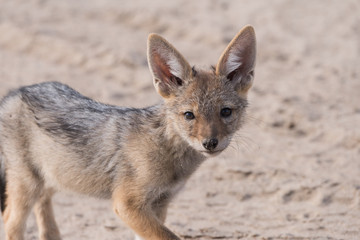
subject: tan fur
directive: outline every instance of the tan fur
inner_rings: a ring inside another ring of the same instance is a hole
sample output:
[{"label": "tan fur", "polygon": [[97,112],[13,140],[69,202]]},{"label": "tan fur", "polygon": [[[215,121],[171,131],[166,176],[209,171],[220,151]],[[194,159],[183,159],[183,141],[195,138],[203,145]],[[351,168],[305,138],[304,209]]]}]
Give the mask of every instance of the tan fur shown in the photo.
[{"label": "tan fur", "polygon": [[53,211],[51,200],[51,198],[54,192],[50,189],[45,189],[42,193],[34,206],[34,211],[39,229],[38,228],[40,239],[41,240],[45,240],[49,239],[56,240],[61,240],[60,233],[56,224]]},{"label": "tan fur", "polygon": [[[223,53],[215,69],[209,70],[191,68],[189,63],[173,46],[160,36],[151,33],[148,40],[148,60],[155,88],[164,99],[164,104],[142,109],[129,109],[101,104],[86,98],[67,86],[59,83],[45,83],[21,88],[5,97],[0,104],[0,177],[1,189],[6,186],[6,194],[1,193],[6,236],[6,240],[23,240],[26,219],[33,207],[39,228],[40,240],[61,240],[60,234],[55,221],[51,201],[52,194],[58,190],[68,190],[96,197],[111,199],[115,213],[139,236],[146,240],[176,240],[181,239],[170,231],[164,224],[169,203],[184,185],[191,175],[207,157],[217,155],[228,146],[235,132],[240,129],[244,121],[247,93],[253,82],[255,59],[255,35],[252,27],[248,26],[239,32]],[[230,110],[229,116],[223,114]]]}]

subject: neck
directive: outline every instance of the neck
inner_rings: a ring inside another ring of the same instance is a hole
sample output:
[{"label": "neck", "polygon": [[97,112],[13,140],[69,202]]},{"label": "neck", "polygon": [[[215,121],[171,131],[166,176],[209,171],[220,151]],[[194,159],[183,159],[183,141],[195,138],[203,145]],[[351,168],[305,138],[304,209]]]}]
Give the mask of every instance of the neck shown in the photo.
[{"label": "neck", "polygon": [[139,139],[137,139],[135,144],[148,144],[145,149],[149,152],[145,155],[149,157],[149,161],[153,161],[153,165],[160,165],[167,169],[166,171],[170,174],[173,172],[178,180],[183,179],[187,179],[205,159],[205,157],[190,146],[182,137],[179,133],[174,124],[174,120],[170,118],[165,105],[161,104],[149,108],[143,109],[142,116],[144,120],[142,128],[144,129],[144,135],[138,135]]},{"label": "neck", "polygon": [[154,134],[159,141],[159,146],[164,149],[165,149],[176,159],[192,158],[193,159],[204,159],[203,155],[191,147],[187,141],[185,141],[176,128],[174,124],[174,120],[170,118],[166,108],[165,104],[161,104],[148,108],[153,112],[154,120],[150,120],[153,122],[153,129],[155,132]]}]

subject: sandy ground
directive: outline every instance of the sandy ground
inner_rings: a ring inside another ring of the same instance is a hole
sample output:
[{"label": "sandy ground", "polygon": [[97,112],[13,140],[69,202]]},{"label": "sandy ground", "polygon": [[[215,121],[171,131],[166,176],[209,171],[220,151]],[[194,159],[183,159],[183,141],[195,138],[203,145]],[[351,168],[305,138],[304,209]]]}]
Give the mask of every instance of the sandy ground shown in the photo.
[{"label": "sandy ground", "polygon": [[[157,103],[161,100],[154,90],[146,59],[146,39],[150,32],[160,33],[176,46],[193,65],[206,67],[215,63],[227,44],[243,25],[252,24],[256,30],[258,41],[258,56],[255,83],[250,95],[249,121],[232,145],[225,153],[204,163],[170,207],[167,225],[185,239],[360,239],[360,4],[359,0],[269,1],[222,1],[208,0],[188,1],[142,0],[130,1],[100,0],[92,1],[0,0],[0,96],[4,96],[8,90],[24,85],[46,81],[59,81],[70,85],[82,93],[103,102],[127,106],[141,107]],[[112,211],[110,202],[60,192],[54,199],[56,217],[64,240],[101,239],[132,239],[132,234]],[[37,227],[31,215],[26,232],[26,239],[37,239]],[[3,223],[1,219],[0,239],[4,239]]]}]

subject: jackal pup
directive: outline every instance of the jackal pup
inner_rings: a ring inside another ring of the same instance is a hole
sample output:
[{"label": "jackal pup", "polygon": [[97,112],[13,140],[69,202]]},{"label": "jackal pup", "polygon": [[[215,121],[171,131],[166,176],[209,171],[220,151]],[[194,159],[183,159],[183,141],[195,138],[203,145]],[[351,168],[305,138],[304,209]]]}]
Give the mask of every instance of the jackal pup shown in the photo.
[{"label": "jackal pup", "polygon": [[56,240],[61,239],[53,214],[51,198],[55,191],[63,189],[97,197],[112,199],[114,211],[137,235],[137,239],[156,240],[171,240],[180,239],[164,225],[168,205],[170,201],[200,164],[208,157],[218,154],[228,146],[233,135],[242,125],[247,104],[247,93],[253,82],[256,50],[255,32],[251,26],[245,26],[233,39],[220,58],[215,68],[211,70],[193,69],[180,53],[169,43],[157,34],[151,34],[148,39],[148,62],[154,81],[154,86],[164,100],[162,104],[141,109],[127,108],[106,105],[85,97],[64,84],[53,82],[48,82],[20,88],[8,94],[0,103],[0,186],[1,206],[7,240],[20,240],[24,238],[25,223],[31,209],[34,208],[41,240]]}]

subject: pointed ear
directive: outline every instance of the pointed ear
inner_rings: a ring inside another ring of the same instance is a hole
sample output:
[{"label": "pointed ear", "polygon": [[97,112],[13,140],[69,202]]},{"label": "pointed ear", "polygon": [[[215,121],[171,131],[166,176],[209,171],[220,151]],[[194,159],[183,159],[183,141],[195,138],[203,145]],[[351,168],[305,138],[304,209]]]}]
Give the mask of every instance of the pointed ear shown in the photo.
[{"label": "pointed ear", "polygon": [[169,43],[165,39],[158,35],[154,34],[150,34],[148,38],[148,44],[147,48],[148,54],[148,62],[150,70],[153,75],[154,85],[158,92],[162,97],[167,98],[173,96],[178,89],[183,85],[191,75],[191,68],[189,64],[179,52]]},{"label": "pointed ear", "polygon": [[220,58],[217,65],[216,70],[216,74],[220,76],[226,76],[234,85],[236,90],[240,93],[246,93],[252,85],[254,75],[254,71],[256,55],[256,40],[255,33],[253,27],[249,26],[245,26],[233,39],[223,53]]}]

